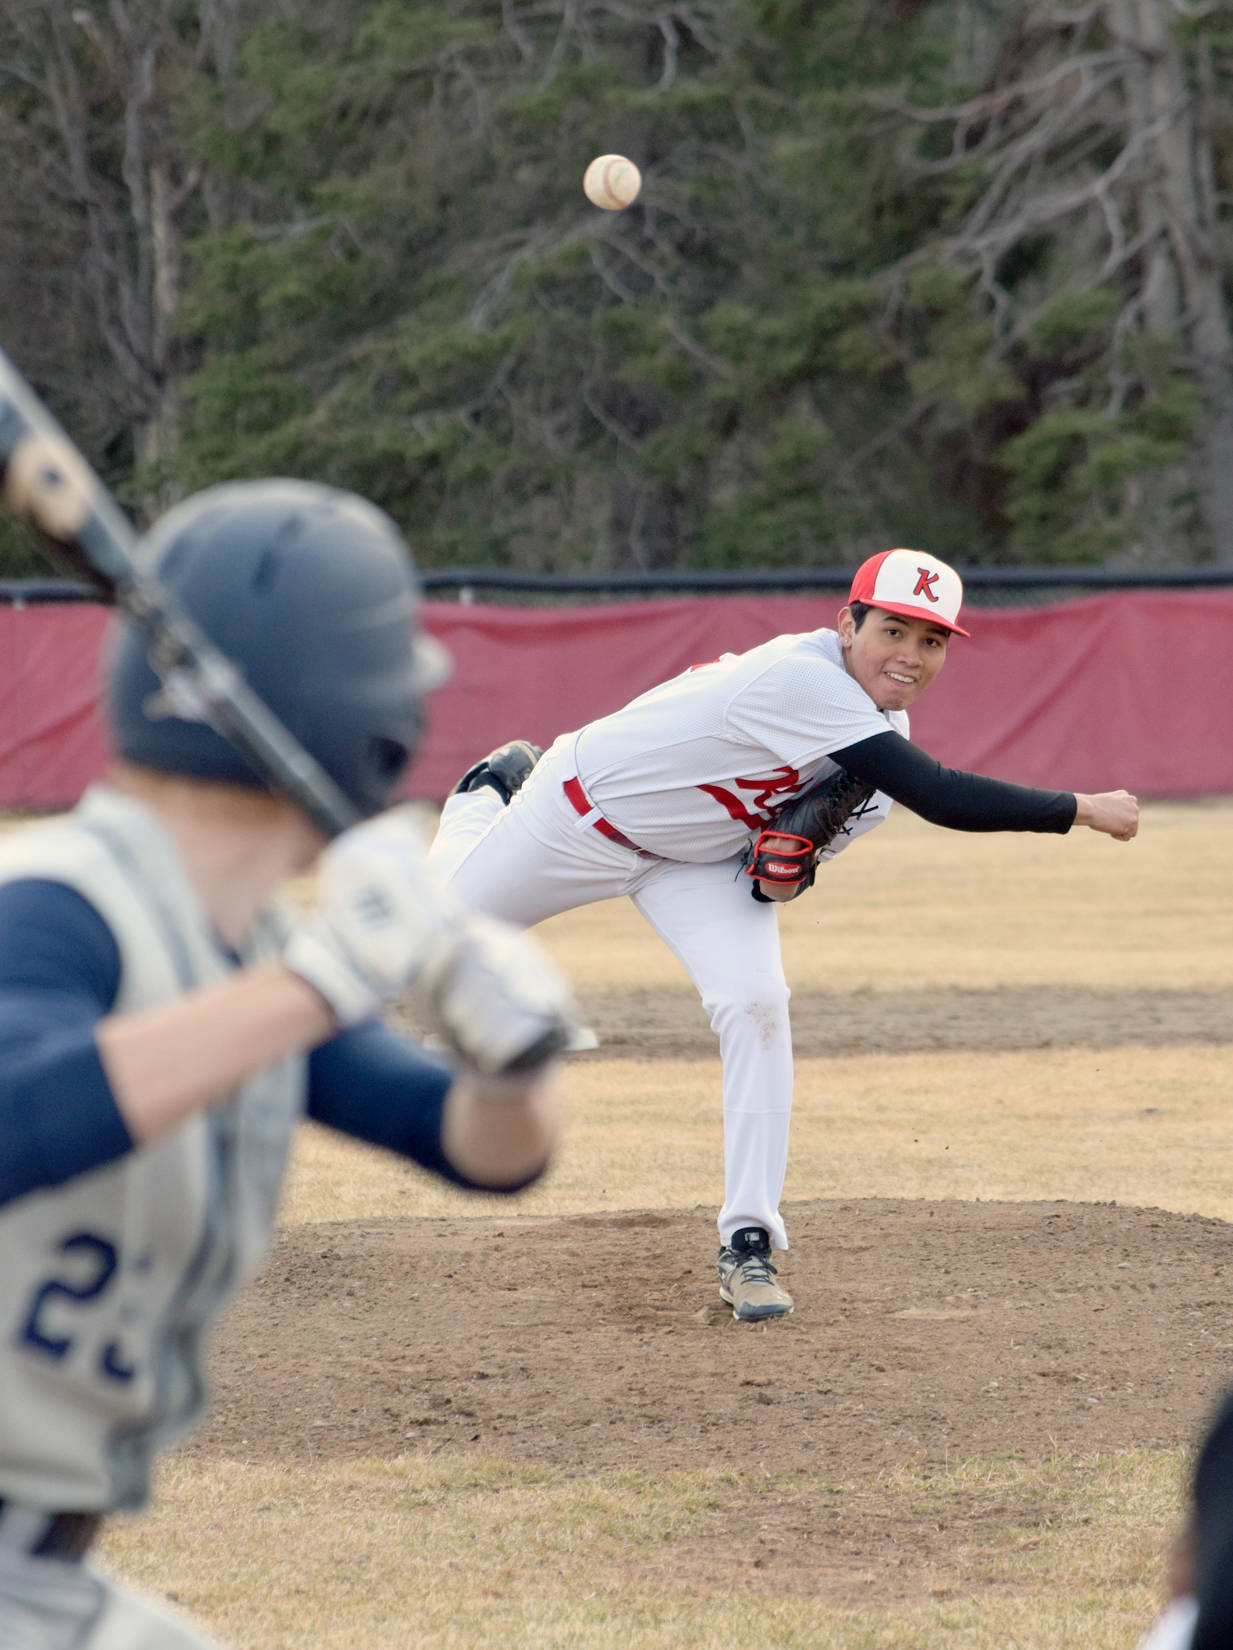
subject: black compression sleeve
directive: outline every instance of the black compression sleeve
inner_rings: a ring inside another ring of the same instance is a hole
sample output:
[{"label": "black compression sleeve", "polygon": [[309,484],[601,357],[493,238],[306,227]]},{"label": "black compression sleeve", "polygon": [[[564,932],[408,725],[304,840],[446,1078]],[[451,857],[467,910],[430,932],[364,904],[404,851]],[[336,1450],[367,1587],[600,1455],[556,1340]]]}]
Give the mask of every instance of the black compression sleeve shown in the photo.
[{"label": "black compression sleeve", "polygon": [[895,731],[889,730],[830,754],[837,764],[933,824],[965,831],[1027,831],[1063,834],[1073,825],[1077,808],[1075,794],[1020,786],[958,769],[947,768]]}]

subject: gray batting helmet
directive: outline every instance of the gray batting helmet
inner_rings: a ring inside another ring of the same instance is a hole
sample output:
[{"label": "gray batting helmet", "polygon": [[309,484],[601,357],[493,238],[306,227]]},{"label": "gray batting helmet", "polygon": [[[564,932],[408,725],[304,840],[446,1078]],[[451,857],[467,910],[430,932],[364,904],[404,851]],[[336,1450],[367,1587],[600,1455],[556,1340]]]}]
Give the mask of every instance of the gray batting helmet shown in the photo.
[{"label": "gray batting helmet", "polygon": [[[281,479],[216,485],[176,506],[142,538],[137,557],[177,599],[219,650],[240,667],[248,684],[330,776],[362,816],[375,814],[391,802],[422,732],[422,696],[448,674],[447,654],[419,629],[420,596],[411,553],[393,520],[361,497],[319,484]],[[161,684],[146,655],[146,644],[130,624],[118,623],[107,665],[106,703],[115,754],[147,768],[255,787],[264,783],[245,758]]]}]

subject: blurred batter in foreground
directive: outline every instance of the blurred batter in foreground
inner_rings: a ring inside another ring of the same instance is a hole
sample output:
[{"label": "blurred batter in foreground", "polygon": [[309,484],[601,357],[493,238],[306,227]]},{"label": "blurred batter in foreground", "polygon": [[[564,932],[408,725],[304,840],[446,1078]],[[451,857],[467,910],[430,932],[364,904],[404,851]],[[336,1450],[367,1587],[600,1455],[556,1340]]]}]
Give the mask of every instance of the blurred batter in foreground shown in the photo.
[{"label": "blurred batter in foreground", "polygon": [[[107,672],[107,717],[117,762],[69,816],[19,830],[0,846],[0,1604],[0,1645],[22,1650],[188,1650],[206,1643],[189,1624],[118,1586],[85,1558],[104,1514],[145,1502],[155,1456],[194,1424],[203,1409],[203,1340],[220,1309],[261,1262],[271,1231],[291,1133],[302,1116],[387,1148],[460,1185],[512,1191],[541,1173],[558,1130],[549,1072],[566,1035],[567,992],[538,950],[515,931],[464,912],[426,869],[412,823],[389,805],[417,745],[423,694],[442,676],[443,656],[417,629],[418,595],[409,551],[389,518],[355,496],[298,482],[252,482],[213,489],[178,507],[141,542],[141,556],[367,821],[340,837],[322,857],[317,908],[302,924],[273,897],[279,883],[315,864],[326,843],[300,808],[273,794],[202,718],[180,682],[159,683],[133,630],[118,626]],[[381,1023],[381,1007],[413,985],[423,992],[451,1060],[434,1059]]]}]

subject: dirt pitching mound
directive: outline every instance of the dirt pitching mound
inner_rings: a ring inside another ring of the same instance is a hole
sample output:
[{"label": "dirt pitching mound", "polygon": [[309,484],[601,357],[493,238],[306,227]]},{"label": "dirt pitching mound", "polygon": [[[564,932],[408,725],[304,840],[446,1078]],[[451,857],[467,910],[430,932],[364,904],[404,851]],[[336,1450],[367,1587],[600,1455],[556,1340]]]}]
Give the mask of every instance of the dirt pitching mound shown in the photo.
[{"label": "dirt pitching mound", "polygon": [[[794,1245],[781,1270],[798,1303],[793,1316],[765,1326],[738,1325],[715,1292],[713,1213],[660,1211],[566,1218],[404,1220],[298,1227],[284,1233],[262,1277],[227,1317],[215,1351],[213,1418],[189,1453],[303,1463],[362,1455],[478,1453],[577,1471],[727,1469],[741,1475],[807,1475],[797,1491],[749,1497],[749,1540],[735,1556],[730,1539],[732,1503],[670,1554],[673,1574],[711,1585],[798,1590],[863,1605],[949,1590],[960,1529],[876,1494],[877,1476],[906,1462],[932,1471],[970,1455],[1043,1457],[1191,1442],[1224,1379],[1233,1332],[1229,1226],[1216,1220],[1113,1206],[860,1200],[800,1202],[786,1209]],[[1031,1523],[1035,1510],[999,1496],[955,1499],[952,1520]],[[844,1494],[819,1498],[816,1480],[843,1487]]]}]

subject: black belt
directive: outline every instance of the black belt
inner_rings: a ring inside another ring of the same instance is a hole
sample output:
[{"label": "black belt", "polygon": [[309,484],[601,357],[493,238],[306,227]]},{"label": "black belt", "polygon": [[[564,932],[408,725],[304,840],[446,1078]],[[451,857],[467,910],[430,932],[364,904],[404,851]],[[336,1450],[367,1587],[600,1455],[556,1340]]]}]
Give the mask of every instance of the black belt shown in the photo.
[{"label": "black belt", "polygon": [[[103,1518],[99,1512],[61,1512],[37,1515],[36,1526],[23,1548],[30,1556],[76,1562],[83,1558],[98,1534]],[[14,1504],[0,1497],[0,1544],[4,1541],[5,1512],[22,1510]]]}]

